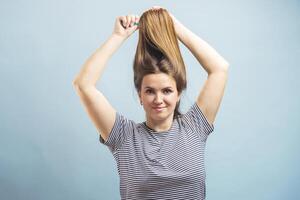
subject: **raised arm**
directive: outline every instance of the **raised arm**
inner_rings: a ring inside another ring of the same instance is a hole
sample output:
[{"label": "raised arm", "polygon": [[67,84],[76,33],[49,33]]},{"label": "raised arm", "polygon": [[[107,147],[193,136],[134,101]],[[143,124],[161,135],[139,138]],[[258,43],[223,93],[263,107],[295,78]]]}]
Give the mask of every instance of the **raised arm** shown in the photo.
[{"label": "raised arm", "polygon": [[208,73],[208,77],[203,87],[200,91],[199,95],[197,99],[197,104],[207,118],[211,125],[214,123],[217,112],[221,103],[222,98],[224,94],[225,86],[227,82],[229,64],[222,56],[218,54],[214,48],[187,28],[181,23],[170,13],[173,20],[176,33],[180,41],[189,49],[199,62],[204,69]]},{"label": "raised arm", "polygon": [[112,128],[115,121],[116,111],[111,105],[102,93],[96,88],[96,84],[98,80],[101,76],[105,67],[105,66],[109,59],[113,54],[121,45],[134,31],[138,29],[137,27],[132,24],[139,21],[139,17],[135,15],[128,15],[126,16],[121,16],[116,18],[114,30],[111,36],[106,40],[104,44],[93,53],[84,64],[79,73],[75,78],[73,82],[74,87],[81,100],[81,101],[84,106],[86,111],[104,140],[106,141]]}]

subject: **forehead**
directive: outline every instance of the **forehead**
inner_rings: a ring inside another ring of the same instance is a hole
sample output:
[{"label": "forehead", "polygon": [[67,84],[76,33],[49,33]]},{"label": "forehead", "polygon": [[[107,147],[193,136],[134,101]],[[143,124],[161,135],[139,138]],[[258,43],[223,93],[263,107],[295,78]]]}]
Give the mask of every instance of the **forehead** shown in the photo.
[{"label": "forehead", "polygon": [[155,88],[159,88],[172,87],[176,88],[176,83],[173,77],[170,76],[164,73],[160,73],[156,74],[149,74],[143,77],[142,86],[142,88],[148,87]]}]

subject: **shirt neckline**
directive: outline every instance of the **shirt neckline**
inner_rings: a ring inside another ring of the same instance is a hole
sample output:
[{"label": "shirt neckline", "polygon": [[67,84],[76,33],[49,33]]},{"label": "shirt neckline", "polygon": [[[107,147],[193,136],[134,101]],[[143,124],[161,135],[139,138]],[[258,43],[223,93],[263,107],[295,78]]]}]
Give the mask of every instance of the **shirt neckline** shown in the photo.
[{"label": "shirt neckline", "polygon": [[168,129],[170,130],[162,131],[156,131],[148,126],[147,125],[145,121],[143,122],[142,123],[142,124],[146,130],[150,133],[152,133],[156,135],[164,135],[169,133],[173,130],[174,130],[176,122],[174,121],[177,119],[173,119],[172,123],[171,128]]}]

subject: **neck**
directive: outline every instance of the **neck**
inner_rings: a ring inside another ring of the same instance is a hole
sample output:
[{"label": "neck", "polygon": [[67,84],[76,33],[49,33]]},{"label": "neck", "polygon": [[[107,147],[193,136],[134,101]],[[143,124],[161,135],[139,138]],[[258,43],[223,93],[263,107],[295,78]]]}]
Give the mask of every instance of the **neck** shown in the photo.
[{"label": "neck", "polygon": [[159,121],[152,120],[152,119],[147,117],[146,125],[150,128],[158,132],[167,131],[172,127],[173,119],[173,115],[172,115],[167,118],[167,119]]}]

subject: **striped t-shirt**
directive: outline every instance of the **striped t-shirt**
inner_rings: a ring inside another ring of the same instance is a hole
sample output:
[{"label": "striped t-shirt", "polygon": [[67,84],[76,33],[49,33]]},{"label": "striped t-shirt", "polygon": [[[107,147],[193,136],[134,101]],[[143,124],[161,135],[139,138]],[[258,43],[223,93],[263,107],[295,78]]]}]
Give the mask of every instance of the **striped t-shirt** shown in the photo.
[{"label": "striped t-shirt", "polygon": [[120,182],[120,191],[121,199],[140,200],[152,199],[169,200],[200,200],[205,199],[206,195],[205,179],[206,177],[204,161],[205,144],[208,136],[214,129],[214,124],[210,125],[207,119],[195,102],[186,113],[173,120],[172,126],[168,131],[158,132],[148,127],[145,122],[140,123],[136,123],[117,112],[116,119],[110,134],[106,142],[103,139],[100,134],[100,142],[108,147],[113,156],[116,161]]}]

